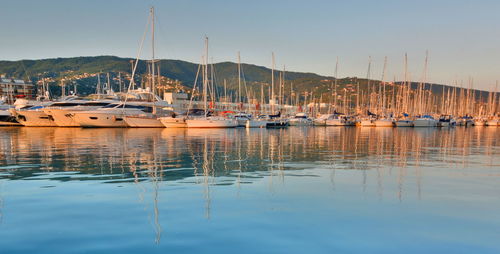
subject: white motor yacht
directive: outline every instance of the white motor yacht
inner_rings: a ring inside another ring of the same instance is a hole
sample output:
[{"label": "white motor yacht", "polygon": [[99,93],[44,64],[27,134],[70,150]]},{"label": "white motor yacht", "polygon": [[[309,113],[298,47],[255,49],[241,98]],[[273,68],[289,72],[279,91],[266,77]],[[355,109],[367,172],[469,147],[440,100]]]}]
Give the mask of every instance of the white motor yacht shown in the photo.
[{"label": "white motor yacht", "polygon": [[237,127],[239,122],[235,119],[231,119],[223,117],[217,116],[207,116],[205,117],[189,119],[186,120],[186,124],[188,128],[230,128]]},{"label": "white motor yacht", "polygon": [[413,127],[414,125],[413,121],[409,119],[400,119],[396,121],[395,124],[396,127]]},{"label": "white motor yacht", "polygon": [[306,113],[297,113],[296,115],[289,119],[289,121],[288,121],[290,126],[309,126],[313,124],[313,120],[308,117]]},{"label": "white motor yacht", "polygon": [[5,105],[0,105],[0,126],[21,126],[21,125],[16,119],[16,117],[12,116],[10,110],[12,107],[13,106]]},{"label": "white motor yacht", "polygon": [[201,109],[189,109],[187,112],[183,112],[179,113],[173,112],[168,116],[160,117],[159,119],[160,121],[165,127],[170,128],[187,128],[187,124],[185,120],[190,119],[203,117],[205,111]]},{"label": "white motor yacht", "polygon": [[243,113],[239,113],[234,115],[234,117],[238,122],[238,127],[255,128],[264,128],[266,127],[268,122],[266,119],[262,118],[256,118],[251,115],[252,114]]},{"label": "white motor yacht", "polygon": [[256,119],[254,118],[247,121],[245,127],[248,128],[266,128],[269,121],[265,119]]},{"label": "white motor yacht", "polygon": [[424,115],[420,117],[418,117],[413,121],[414,127],[436,127],[438,123],[438,120],[434,119],[432,116],[428,115]]},{"label": "white motor yacht", "polygon": [[73,118],[80,126],[85,127],[128,127],[128,126],[124,119],[125,116],[141,115],[145,115],[147,113],[152,113],[153,109],[152,103],[142,102],[131,102],[127,103],[114,103],[95,110],[87,111],[83,111],[73,112]]},{"label": "white motor yacht", "polygon": [[402,116],[397,119],[394,124],[395,124],[396,127],[413,127],[413,122],[409,116],[409,114],[403,113]]},{"label": "white motor yacht", "polygon": [[348,120],[347,116],[335,114],[333,117],[325,121],[327,127],[328,126],[345,126],[352,125],[352,122]]},{"label": "white motor yacht", "polygon": [[241,113],[234,114],[234,118],[238,121],[238,127],[246,127],[247,123],[253,117],[249,114],[240,112]]},{"label": "white motor yacht", "polygon": [[450,115],[442,115],[439,119],[437,125],[439,127],[452,127],[456,126],[456,122],[454,118]]},{"label": "white motor yacht", "polygon": [[13,116],[15,116],[18,122],[25,126],[34,127],[56,127],[57,125],[52,117],[49,117],[44,111],[45,108],[50,106],[61,107],[70,107],[83,104],[83,103],[87,102],[75,96],[67,96],[63,100],[55,102],[41,102],[36,106],[30,107],[23,109],[18,109],[17,107],[14,109],[10,109]]},{"label": "white motor yacht", "polygon": [[314,118],[313,124],[316,126],[326,126],[327,124],[326,122],[329,120],[333,120],[335,118],[335,114],[321,114],[320,116],[315,119]]},{"label": "white motor yacht", "polygon": [[70,102],[63,104],[58,104],[56,103],[50,106],[46,107],[42,109],[45,114],[59,127],[80,127],[80,124],[75,121],[74,117],[74,112],[86,111],[93,110],[106,106],[112,103],[116,103],[116,101],[108,100],[99,100],[97,101],[84,101],[81,103],[76,103]]}]

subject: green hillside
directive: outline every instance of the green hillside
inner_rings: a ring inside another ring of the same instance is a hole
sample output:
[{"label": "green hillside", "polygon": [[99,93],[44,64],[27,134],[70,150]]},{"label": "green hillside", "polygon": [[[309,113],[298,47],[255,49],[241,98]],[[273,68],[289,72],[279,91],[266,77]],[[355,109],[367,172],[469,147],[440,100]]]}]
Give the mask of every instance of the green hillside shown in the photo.
[{"label": "green hillside", "polygon": [[[94,93],[98,79],[95,74],[101,72],[101,82],[105,82],[106,73],[110,73],[114,89],[119,90],[117,78],[119,71],[123,76],[131,73],[131,58],[122,58],[114,56],[97,56],[95,57],[84,57],[62,58],[35,60],[7,61],[0,61],[0,73],[9,77],[16,77],[35,82],[45,77],[51,84],[51,91],[57,95],[60,91],[59,86],[61,78],[71,84],[76,84],[79,93],[84,94]],[[293,86],[294,98],[299,94],[303,97],[307,91],[309,96],[326,99],[331,95],[330,91],[334,78],[311,73],[293,72],[286,71],[285,75],[284,96],[288,97]],[[192,88],[199,64],[178,60],[161,60],[157,63],[160,68],[161,75],[181,82],[184,90]],[[271,80],[271,70],[266,67],[248,64],[242,64],[242,68],[246,87],[241,88],[259,98],[262,91],[267,97]],[[214,63],[215,81],[221,95],[225,79],[227,86],[227,94],[236,95],[238,75],[236,63],[228,62]],[[339,80],[337,90],[340,94],[344,88],[356,89],[359,81],[361,91],[366,95],[367,87],[367,79],[344,78]],[[147,61],[141,59],[138,64],[137,75],[135,79],[137,84],[144,82],[148,67]],[[434,94],[440,94],[442,90],[442,85],[432,85]],[[280,71],[275,71],[276,94],[278,94],[278,86]],[[377,89],[378,81],[371,81],[373,89]],[[477,94],[485,99],[488,93],[482,92]]]}]

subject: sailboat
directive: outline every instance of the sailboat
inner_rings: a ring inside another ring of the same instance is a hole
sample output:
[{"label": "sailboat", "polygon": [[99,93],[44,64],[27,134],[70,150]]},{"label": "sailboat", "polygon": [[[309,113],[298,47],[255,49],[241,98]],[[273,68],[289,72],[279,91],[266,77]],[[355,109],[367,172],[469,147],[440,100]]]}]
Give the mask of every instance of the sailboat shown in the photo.
[{"label": "sailboat", "polygon": [[411,82],[408,81],[408,61],[407,54],[405,54],[404,61],[404,82],[401,86],[400,93],[401,104],[400,105],[400,112],[402,111],[395,122],[395,126],[398,127],[413,127],[414,125],[413,121],[410,117],[409,112],[410,97],[411,87]]},{"label": "sailboat", "polygon": [[[204,63],[203,70],[203,93],[204,115],[201,117],[195,118],[191,118],[186,120],[186,124],[188,128],[229,128],[238,126],[238,121],[235,119],[231,119],[220,116],[213,116],[211,111],[208,110],[208,87],[209,83],[208,76],[208,37],[205,37],[205,55],[203,58]],[[213,86],[213,82],[211,82],[210,86]]]},{"label": "sailboat", "polygon": [[[378,105],[379,111],[379,117],[376,119],[374,123],[376,127],[393,127],[394,125],[394,119],[392,118],[392,114],[387,113],[386,102],[386,84],[384,80],[387,66],[387,57],[385,57],[384,61],[383,74],[382,72],[381,84],[379,84],[379,91],[378,95],[379,101],[377,107]],[[382,103],[380,103],[380,98],[382,101]]]},{"label": "sailboat", "polygon": [[[158,118],[158,111],[162,109],[156,105],[155,106],[155,101],[163,101],[159,99],[153,101],[152,113],[143,113],[136,115],[127,115],[123,116],[123,118],[128,127],[156,128],[161,128],[165,127],[162,123]],[[151,37],[152,48],[151,71],[150,75],[151,77],[151,90],[153,97],[156,97],[155,93],[156,89],[155,82],[156,77],[155,72],[155,16],[154,7],[151,7],[150,12],[151,24],[152,28]]]}]

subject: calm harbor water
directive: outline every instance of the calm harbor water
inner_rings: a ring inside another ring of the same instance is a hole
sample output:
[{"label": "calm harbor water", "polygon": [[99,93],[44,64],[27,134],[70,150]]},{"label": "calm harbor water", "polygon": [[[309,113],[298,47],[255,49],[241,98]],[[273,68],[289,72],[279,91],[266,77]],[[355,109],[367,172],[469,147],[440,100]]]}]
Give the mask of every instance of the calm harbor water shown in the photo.
[{"label": "calm harbor water", "polygon": [[69,128],[0,128],[0,253],[286,253],[500,253],[500,127],[442,129],[384,128],[292,127],[288,129],[218,129],[214,130],[178,129],[91,129]]}]

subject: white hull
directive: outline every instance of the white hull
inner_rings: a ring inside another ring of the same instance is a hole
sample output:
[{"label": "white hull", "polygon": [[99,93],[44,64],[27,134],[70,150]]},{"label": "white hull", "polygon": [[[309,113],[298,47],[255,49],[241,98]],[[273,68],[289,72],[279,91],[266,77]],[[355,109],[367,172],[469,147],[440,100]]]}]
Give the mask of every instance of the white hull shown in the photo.
[{"label": "white hull", "polygon": [[47,108],[43,110],[47,115],[51,117],[55,124],[60,127],[80,127],[80,124],[79,124],[74,120],[73,115],[70,110],[62,109],[49,109]]},{"label": "white hull", "polygon": [[248,120],[249,119],[240,119],[242,118],[236,120],[238,124],[238,127],[245,127]]},{"label": "white hull", "polygon": [[365,127],[375,127],[376,125],[375,126],[375,121],[373,120],[362,120],[359,124],[360,126]]},{"label": "white hull", "polygon": [[186,118],[178,118],[166,117],[162,117],[158,119],[160,120],[160,121],[165,127],[170,128],[187,128]]},{"label": "white hull", "polygon": [[25,111],[14,111],[16,116],[17,121],[24,126],[33,127],[54,127],[58,125],[46,114],[41,110],[27,110]]},{"label": "white hull", "polygon": [[328,120],[321,120],[315,119],[317,120],[314,120],[313,124],[316,126],[325,126],[327,125],[326,121]]},{"label": "white hull", "polygon": [[438,122],[437,120],[431,119],[417,119],[413,121],[414,125],[414,127],[436,127]]},{"label": "white hull", "polygon": [[239,126],[237,120],[232,119],[214,118],[204,118],[200,119],[192,119],[186,120],[187,126],[189,128],[231,128]]},{"label": "white hull", "polygon": [[250,120],[247,120],[246,124],[245,125],[246,128],[265,128],[267,125],[267,121]]},{"label": "white hull", "polygon": [[478,121],[474,121],[474,126],[485,126],[486,124],[486,122],[482,120],[476,120]]},{"label": "white hull", "polygon": [[290,119],[289,121],[289,125],[292,126],[308,126],[312,125],[312,121],[304,119]]},{"label": "white hull", "polygon": [[128,127],[141,128],[164,128],[165,126],[156,117],[138,116],[125,116],[124,119]]},{"label": "white hull", "polygon": [[10,112],[7,110],[0,110],[0,126],[22,126],[22,124],[18,123],[13,116],[11,116]]},{"label": "white hull", "polygon": [[486,125],[489,126],[496,126],[500,125],[500,122],[497,120],[490,120],[486,122]]},{"label": "white hull", "polygon": [[394,125],[393,121],[389,119],[379,119],[381,120],[377,120],[374,122],[376,127],[393,127]]},{"label": "white hull", "polygon": [[77,112],[73,114],[75,120],[81,127],[127,127],[127,125],[123,118],[122,114],[110,112]]},{"label": "white hull", "polygon": [[0,122],[0,126],[23,126],[22,124],[13,122],[1,121]]},{"label": "white hull", "polygon": [[414,126],[413,121],[409,120],[399,120],[395,122],[395,126],[398,127],[412,127]]},{"label": "white hull", "polygon": [[332,119],[330,120],[326,120],[325,124],[327,125],[325,126],[347,126],[348,124],[344,120],[338,119]]}]

